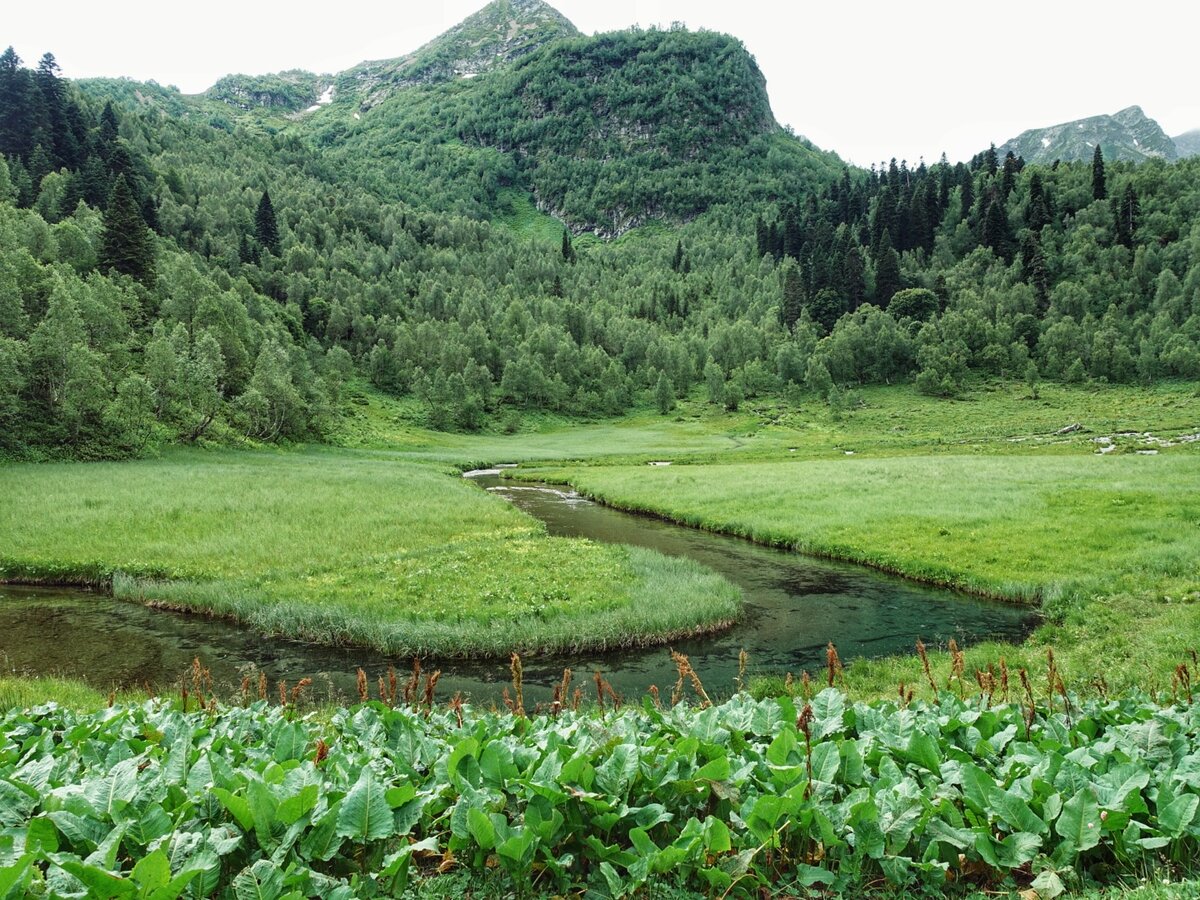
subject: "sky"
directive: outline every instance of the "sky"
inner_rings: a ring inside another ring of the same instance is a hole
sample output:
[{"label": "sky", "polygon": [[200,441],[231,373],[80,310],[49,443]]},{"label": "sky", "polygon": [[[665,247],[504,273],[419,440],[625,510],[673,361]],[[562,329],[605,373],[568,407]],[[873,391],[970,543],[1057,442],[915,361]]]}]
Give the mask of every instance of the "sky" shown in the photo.
[{"label": "sky", "polygon": [[[1099,3],[1061,0],[991,4],[936,0],[904,4],[874,0],[772,0],[550,0],[584,33],[678,23],[737,36],[758,60],[778,122],[861,167],[892,158],[933,162],[944,152],[955,162],[1026,130],[1139,105],[1172,136],[1200,126],[1200,92],[1195,91],[1192,14],[1177,0],[1144,0],[1112,16]],[[8,4],[0,25],[0,46],[12,45],[30,67],[49,49],[67,77],[126,76],[199,93],[228,73],[260,74],[294,68],[333,73],[365,60],[402,56],[483,7],[485,0],[292,2],[131,0],[61,0],[44,8],[32,3]]]}]

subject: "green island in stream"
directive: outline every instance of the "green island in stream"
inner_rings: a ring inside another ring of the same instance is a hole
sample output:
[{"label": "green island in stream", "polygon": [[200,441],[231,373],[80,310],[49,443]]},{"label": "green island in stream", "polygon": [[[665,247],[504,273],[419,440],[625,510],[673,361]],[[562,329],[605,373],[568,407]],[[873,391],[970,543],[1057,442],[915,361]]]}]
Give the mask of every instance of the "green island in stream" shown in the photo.
[{"label": "green island in stream", "polygon": [[[337,72],[217,73],[206,87],[120,76],[146,70],[125,12],[105,9],[77,42],[45,11],[8,15],[0,60],[0,898],[355,900],[362,898],[955,898],[959,900],[1193,900],[1200,885],[1200,130],[1171,135],[1150,115],[1164,99],[1007,135],[978,132],[975,147],[917,146],[847,100],[837,126],[869,122],[883,164],[857,165],[797,133],[837,133],[809,115],[844,79],[813,79],[819,54],[795,53],[782,71],[737,37],[683,23],[587,34],[544,0],[494,0],[433,40]],[[1179,12],[1155,19],[1158,85],[1188,84]],[[349,6],[319,21],[335,44],[346,22],[389,40],[397,11]],[[1000,99],[1034,100],[1016,82],[963,108],[963,133],[1004,119]],[[1066,64],[1090,72],[1096,43],[1041,18]],[[241,17],[193,17],[207,67],[228,65],[202,25],[249,31]],[[892,47],[927,41],[923,16],[885,16]],[[804,110],[772,106],[764,74],[804,88]],[[864,43],[852,64],[874,83],[896,77]],[[811,11],[772,12],[769,31],[802,34]],[[266,40],[286,49],[302,16],[274,17]],[[1018,6],[985,26],[996,41],[1030,17]],[[917,122],[930,104],[899,92],[887,101]],[[934,80],[938,116],[962,104]],[[1120,95],[1147,89],[1125,65]],[[847,42],[813,30],[809,49]],[[73,58],[93,43],[106,64]],[[845,33],[868,30],[837,8]],[[1121,24],[1139,46],[1141,16]]]}]

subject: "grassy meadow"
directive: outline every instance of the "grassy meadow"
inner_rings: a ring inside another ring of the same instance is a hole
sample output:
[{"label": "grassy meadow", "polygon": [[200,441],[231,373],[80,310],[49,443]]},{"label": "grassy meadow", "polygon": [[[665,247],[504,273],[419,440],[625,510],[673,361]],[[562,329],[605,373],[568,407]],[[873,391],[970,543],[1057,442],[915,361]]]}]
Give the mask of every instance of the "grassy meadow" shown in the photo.
[{"label": "grassy meadow", "polygon": [[[1162,686],[1200,633],[1200,442],[1177,440],[1200,430],[1200,405],[1193,384],[1148,389],[1047,386],[1035,400],[1019,385],[984,385],[959,402],[931,400],[903,387],[862,391],[858,407],[838,416],[821,407],[764,403],[742,409],[757,416],[745,429],[737,449],[681,451],[664,457],[672,466],[646,466],[647,456],[601,458],[526,469],[517,476],[562,481],[617,507],[660,515],[682,523],[820,555],[864,563],[912,578],[1043,607],[1048,619],[1024,648],[996,645],[974,648],[969,658],[981,666],[1005,656],[1010,663],[1042,668],[1046,647],[1054,647],[1065,670],[1084,681],[1102,677],[1112,685]],[[852,668],[851,685],[867,694],[893,693],[897,681],[924,682],[915,658],[861,662]],[[694,407],[685,410],[685,423],[701,422],[708,412]]]},{"label": "grassy meadow", "polygon": [[738,600],[735,588],[699,566],[634,549],[545,536],[541,524],[440,468],[366,454],[314,451],[284,453],[180,453],[158,460],[114,463],[21,465],[0,467],[0,576],[7,580],[110,584],[117,596],[235,618],[262,631],[328,643],[363,645],[394,654],[505,655],[511,650],[605,648],[652,641],[717,625],[736,616]]}]

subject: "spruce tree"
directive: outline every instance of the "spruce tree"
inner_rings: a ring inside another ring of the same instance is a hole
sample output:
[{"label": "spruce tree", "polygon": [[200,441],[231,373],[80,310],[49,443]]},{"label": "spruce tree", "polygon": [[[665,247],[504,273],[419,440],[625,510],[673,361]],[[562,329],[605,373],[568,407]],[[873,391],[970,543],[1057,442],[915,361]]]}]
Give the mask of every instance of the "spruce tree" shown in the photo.
[{"label": "spruce tree", "polygon": [[903,283],[898,256],[886,234],[877,259],[876,276],[875,304],[882,309],[886,308],[893,295],[903,287]]},{"label": "spruce tree", "polygon": [[100,268],[125,274],[149,287],[155,283],[155,252],[152,234],[143,219],[132,191],[123,175],[116,179],[104,218],[104,227],[100,257]]},{"label": "spruce tree", "polygon": [[1107,197],[1107,193],[1105,169],[1101,146],[1097,144],[1094,151],[1092,167],[1092,186],[1093,198],[1096,200],[1102,200]]},{"label": "spruce tree", "polygon": [[804,302],[804,290],[799,269],[795,263],[789,260],[785,265],[783,275],[783,299],[781,311],[782,324],[791,332],[800,318]]},{"label": "spruce tree", "polygon": [[260,246],[278,257],[280,250],[280,239],[276,215],[268,193],[265,189],[256,211],[255,219],[256,237]]},{"label": "spruce tree", "polygon": [[1140,215],[1140,204],[1136,192],[1131,184],[1128,184],[1115,213],[1115,226],[1116,242],[1131,249],[1134,245],[1134,236]]}]

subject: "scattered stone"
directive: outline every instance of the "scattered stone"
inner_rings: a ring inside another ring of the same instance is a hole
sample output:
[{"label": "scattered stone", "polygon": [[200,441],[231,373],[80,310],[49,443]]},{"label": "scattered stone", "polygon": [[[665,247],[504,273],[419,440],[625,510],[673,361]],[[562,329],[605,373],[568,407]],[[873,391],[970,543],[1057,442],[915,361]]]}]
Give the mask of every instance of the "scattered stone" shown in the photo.
[{"label": "scattered stone", "polygon": [[1081,431],[1083,426],[1079,423],[1073,423],[1057,430],[1055,435],[1065,435]]},{"label": "scattered stone", "polygon": [[649,461],[648,465],[656,467],[669,466],[673,463],[670,461]]},{"label": "scattered stone", "polygon": [[1154,455],[1158,455],[1159,451],[1155,449],[1151,449],[1147,450],[1139,450],[1135,452],[1140,455],[1146,455],[1150,456]]}]

